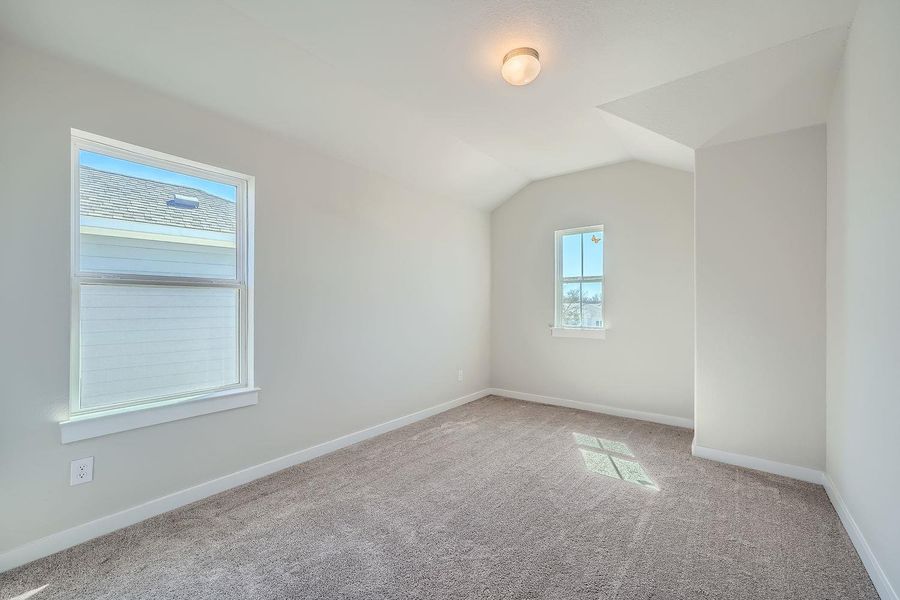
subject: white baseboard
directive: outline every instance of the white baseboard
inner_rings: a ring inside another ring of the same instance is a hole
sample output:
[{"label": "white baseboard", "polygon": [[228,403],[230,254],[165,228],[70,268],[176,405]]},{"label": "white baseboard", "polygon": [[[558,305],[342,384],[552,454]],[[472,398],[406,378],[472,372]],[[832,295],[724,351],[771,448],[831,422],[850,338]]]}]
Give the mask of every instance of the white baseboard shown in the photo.
[{"label": "white baseboard", "polygon": [[[142,504],[41,538],[0,554],[0,573],[67,548],[271,474],[440,413],[491,394],[539,403],[578,409],[684,427],[693,428],[693,421],[689,419],[495,388],[489,388],[328,441],[147,502]],[[692,452],[694,456],[793,478],[823,485],[876,588],[883,600],[900,600],[895,590],[849,511],[833,481],[826,474],[813,469],[692,445]]]},{"label": "white baseboard", "polygon": [[891,584],[868,543],[852,516],[841,495],[830,476],[824,474],[824,487],[843,525],[855,547],[872,581],[882,600],[900,600],[897,592]]},{"label": "white baseboard", "polygon": [[25,544],[0,554],[0,572],[10,569],[100,536],[246,483],[281,470],[307,461],[415,422],[489,395],[491,391],[486,389],[337,438],[230,474],[200,484],[44,537]]},{"label": "white baseboard", "polygon": [[[692,444],[691,448],[693,456],[787,477],[815,484],[823,485],[882,600],[900,600],[897,593],[876,558],[830,477],[820,470],[709,448]],[[589,403],[497,388],[490,388],[489,392],[494,395],[538,403],[577,409],[689,428],[693,428],[693,420],[689,419]]]},{"label": "white baseboard", "polygon": [[733,453],[692,444],[692,454],[697,457],[774,474],[821,485],[824,479],[824,472],[815,469],[778,462],[746,455]]},{"label": "white baseboard", "polygon": [[497,388],[490,388],[490,392],[495,395],[532,402],[570,408],[647,421],[692,429],[694,424],[692,419],[630,409],[614,407],[592,403],[540,395]]}]

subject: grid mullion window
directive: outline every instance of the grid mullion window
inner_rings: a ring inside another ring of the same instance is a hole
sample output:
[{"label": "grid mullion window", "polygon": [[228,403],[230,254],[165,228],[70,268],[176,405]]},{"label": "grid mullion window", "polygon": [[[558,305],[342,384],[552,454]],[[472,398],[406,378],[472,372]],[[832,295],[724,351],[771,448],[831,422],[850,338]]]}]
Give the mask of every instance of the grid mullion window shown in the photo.
[{"label": "grid mullion window", "polygon": [[556,311],[555,326],[565,328],[594,329],[603,327],[602,312],[603,278],[603,230],[602,226],[556,231]]}]

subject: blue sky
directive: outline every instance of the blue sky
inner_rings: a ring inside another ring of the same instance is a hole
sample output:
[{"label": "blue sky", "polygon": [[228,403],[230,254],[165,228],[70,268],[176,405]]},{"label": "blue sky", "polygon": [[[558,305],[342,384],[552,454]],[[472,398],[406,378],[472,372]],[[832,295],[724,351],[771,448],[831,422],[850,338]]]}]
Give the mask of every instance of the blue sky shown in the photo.
[{"label": "blue sky", "polygon": [[80,149],[79,154],[80,165],[94,168],[105,171],[167,183],[181,185],[198,189],[215,196],[234,202],[236,201],[236,190],[234,186],[178,173],[163,169],[149,166]]},{"label": "blue sky", "polygon": [[[598,276],[603,275],[603,235],[601,231],[596,234],[592,233],[564,235],[562,240],[563,262],[563,277]],[[584,255],[584,272],[582,276],[582,246]],[[595,243],[591,240],[594,235],[602,241]]]}]

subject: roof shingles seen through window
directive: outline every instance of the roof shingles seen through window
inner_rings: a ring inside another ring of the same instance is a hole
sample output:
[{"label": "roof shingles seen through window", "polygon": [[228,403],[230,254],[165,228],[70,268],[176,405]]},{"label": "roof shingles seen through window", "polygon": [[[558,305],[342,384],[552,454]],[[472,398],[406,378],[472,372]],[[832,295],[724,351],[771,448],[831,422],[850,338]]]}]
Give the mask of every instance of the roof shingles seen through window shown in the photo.
[{"label": "roof shingles seen through window", "polygon": [[[82,216],[105,218],[127,221],[234,234],[236,226],[236,210],[235,203],[194,188],[144,179],[81,166],[79,171],[80,181],[80,211]],[[200,202],[197,208],[174,207],[167,204],[176,194],[195,198]]]}]

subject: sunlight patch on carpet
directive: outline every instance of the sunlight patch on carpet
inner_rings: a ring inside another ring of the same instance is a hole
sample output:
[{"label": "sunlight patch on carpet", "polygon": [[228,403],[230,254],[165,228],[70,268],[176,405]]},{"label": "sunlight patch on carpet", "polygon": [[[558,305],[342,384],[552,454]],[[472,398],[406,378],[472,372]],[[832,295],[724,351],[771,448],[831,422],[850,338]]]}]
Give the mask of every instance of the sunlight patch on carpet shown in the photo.
[{"label": "sunlight patch on carpet", "polygon": [[577,445],[604,450],[631,457],[635,456],[624,442],[608,440],[581,433],[573,432],[573,437]]},{"label": "sunlight patch on carpet", "polygon": [[580,450],[585,467],[588,471],[624,481],[654,490],[659,490],[658,486],[654,483],[639,462],[608,454],[607,452],[635,457],[628,446],[622,442],[612,441],[584,434],[573,432],[573,437]]},{"label": "sunlight patch on carpet", "polygon": [[25,600],[34,596],[42,591],[50,585],[46,584],[9,599],[10,600]]}]

